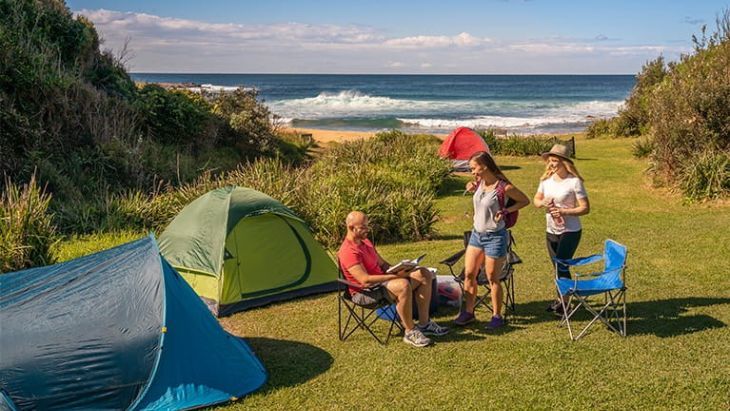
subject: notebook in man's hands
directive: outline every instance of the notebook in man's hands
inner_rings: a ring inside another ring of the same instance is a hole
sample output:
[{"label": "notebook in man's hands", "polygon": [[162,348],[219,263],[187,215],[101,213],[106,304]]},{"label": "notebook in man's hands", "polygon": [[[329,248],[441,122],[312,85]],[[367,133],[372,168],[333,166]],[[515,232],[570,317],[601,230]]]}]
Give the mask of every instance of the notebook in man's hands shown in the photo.
[{"label": "notebook in man's hands", "polygon": [[403,260],[395,265],[392,266],[385,272],[390,274],[395,273],[404,269],[413,269],[417,267],[420,262],[425,256],[427,254],[424,254],[412,260]]}]

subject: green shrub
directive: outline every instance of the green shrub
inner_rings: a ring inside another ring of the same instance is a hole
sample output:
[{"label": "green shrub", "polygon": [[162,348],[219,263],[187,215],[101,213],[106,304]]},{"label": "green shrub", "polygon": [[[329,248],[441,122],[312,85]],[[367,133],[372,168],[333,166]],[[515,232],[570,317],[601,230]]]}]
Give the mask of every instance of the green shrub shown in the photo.
[{"label": "green shrub", "polygon": [[134,105],[140,114],[143,129],[153,140],[161,143],[179,146],[191,145],[197,147],[209,147],[213,145],[215,136],[203,132],[208,130],[209,123],[213,121],[208,104],[204,100],[190,98],[188,94],[182,91],[168,90],[156,84],[146,84],[138,92]]},{"label": "green shrub", "polygon": [[[251,89],[239,88],[232,93],[217,93],[212,101],[212,112],[220,118],[228,126],[227,142],[235,146],[242,154],[251,153],[257,154],[262,153],[272,154],[276,153],[276,144],[277,140],[271,112],[258,98],[258,91]],[[250,154],[247,158],[254,158]]]},{"label": "green shrub", "polygon": [[47,265],[53,262],[51,248],[56,239],[56,233],[48,207],[52,197],[39,188],[33,176],[29,183],[20,187],[6,179],[0,198],[0,272],[8,272],[41,265]]},{"label": "green shrub", "polygon": [[450,173],[451,167],[449,162],[439,158],[436,154],[440,143],[439,139],[431,135],[410,135],[397,130],[393,130],[379,133],[371,139],[352,142],[338,145],[327,151],[314,167],[318,173],[343,173],[350,167],[356,167],[361,164],[367,164],[376,165],[380,168],[391,170],[401,174],[413,183],[424,182],[430,190],[437,191]]},{"label": "green shrub", "polygon": [[644,64],[641,70],[637,75],[635,84],[629,96],[616,116],[611,118],[594,120],[587,128],[586,132],[587,138],[614,137],[633,137],[648,133],[650,125],[649,121],[652,104],[652,94],[668,73],[663,56],[659,57]]},{"label": "green shrub", "polygon": [[638,139],[633,143],[632,148],[632,153],[634,157],[639,158],[645,158],[649,156],[653,152],[654,148],[654,143],[651,137],[643,137]]},{"label": "green shrub", "polygon": [[100,40],[92,23],[83,16],[74,17],[62,1],[51,0],[0,1],[0,159],[0,173],[19,181],[28,180],[37,169],[37,177],[54,195],[53,208],[62,229],[83,232],[101,227],[116,226],[127,217],[117,218],[114,211],[124,203],[128,192],[154,193],[161,181],[172,186],[188,183],[208,169],[218,173],[229,170],[242,161],[278,156],[287,162],[300,163],[306,161],[306,149],[292,141],[279,141],[268,110],[257,98],[256,92],[243,90],[207,96],[180,89],[167,90],[155,85],[146,85],[138,90],[126,72],[120,57],[99,50]]},{"label": "green shrub", "polygon": [[489,148],[491,152],[498,152],[500,148],[499,145],[500,140],[497,136],[495,129],[488,129],[486,130],[478,130],[477,133],[482,137]]},{"label": "green shrub", "polygon": [[636,83],[630,95],[615,120],[614,135],[623,137],[630,136],[638,136],[647,132],[649,125],[649,116],[652,103],[652,94],[659,84],[663,81],[667,74],[667,69],[665,65],[663,57],[659,57],[646,63],[636,77]]},{"label": "green shrub", "polygon": [[706,151],[698,155],[688,159],[683,164],[683,175],[680,185],[684,195],[690,200],[701,199],[714,199],[722,196],[730,191],[730,153],[726,153],[711,151]]},{"label": "green shrub", "polygon": [[492,131],[479,131],[479,134],[484,138],[487,143],[491,153],[495,155],[524,156],[530,156],[539,155],[544,152],[549,151],[552,146],[557,143],[563,144],[568,146],[570,150],[574,151],[574,139],[566,140],[562,140],[556,136],[552,137],[538,136],[527,136],[515,135],[503,137],[496,137]]},{"label": "green shrub", "polygon": [[679,187],[692,199],[712,198],[719,195],[717,190],[726,190],[727,186],[712,176],[722,176],[721,168],[722,159],[730,150],[730,63],[730,12],[725,12],[724,16],[718,23],[718,31],[709,39],[696,40],[696,48],[694,54],[683,56],[680,62],[671,66],[668,74],[652,93],[650,121],[654,138],[654,147],[651,157],[656,175],[670,185]]},{"label": "green shrub", "polygon": [[608,137],[612,137],[616,135],[616,118],[603,118],[594,120],[590,123],[586,130],[586,138],[591,139],[595,138]]},{"label": "green shrub", "polygon": [[450,164],[437,156],[438,140],[432,136],[412,136],[397,132],[385,132],[369,140],[340,144],[327,152],[309,167],[295,167],[278,158],[257,160],[241,165],[234,170],[216,175],[207,172],[194,181],[176,189],[169,187],[160,193],[147,196],[137,194],[115,199],[106,210],[111,215],[121,215],[128,228],[162,230],[183,207],[201,195],[213,189],[229,185],[234,185],[256,189],[280,201],[295,211],[311,225],[318,240],[329,246],[336,246],[344,237],[344,218],[350,210],[360,210],[369,214],[374,225],[372,234],[375,241],[387,242],[408,239],[415,240],[431,237],[437,214],[434,204],[435,193],[449,174]]},{"label": "green shrub", "polygon": [[433,205],[435,194],[428,182],[415,180],[394,170],[388,170],[363,163],[354,163],[338,174],[322,173],[322,169],[313,169],[307,178],[308,184],[306,191],[301,192],[302,213],[314,228],[317,239],[323,243],[333,247],[341,241],[345,233],[344,218],[350,210],[360,210],[369,215],[372,226],[371,236],[377,242],[390,242],[404,240],[418,240],[426,238],[432,234],[437,212]]}]

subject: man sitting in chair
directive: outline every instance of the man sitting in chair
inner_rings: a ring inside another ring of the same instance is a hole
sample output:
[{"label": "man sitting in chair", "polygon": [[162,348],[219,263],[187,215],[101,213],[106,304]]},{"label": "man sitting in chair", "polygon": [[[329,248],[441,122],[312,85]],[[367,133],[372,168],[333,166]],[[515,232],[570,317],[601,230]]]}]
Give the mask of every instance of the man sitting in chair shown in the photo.
[{"label": "man sitting in chair", "polygon": [[[358,211],[351,211],[346,218],[347,234],[338,252],[338,259],[346,280],[366,288],[376,287],[370,291],[357,288],[350,288],[353,302],[360,305],[365,305],[384,298],[396,303],[396,310],[405,330],[403,341],[417,347],[428,346],[432,341],[424,334],[439,336],[444,335],[450,331],[429,319],[429,308],[432,291],[432,273],[425,268],[417,268],[410,271],[403,270],[390,274],[386,273],[390,265],[377,252],[368,238],[369,229],[367,215]],[[412,306],[414,296],[418,309],[419,325],[414,324]]]}]

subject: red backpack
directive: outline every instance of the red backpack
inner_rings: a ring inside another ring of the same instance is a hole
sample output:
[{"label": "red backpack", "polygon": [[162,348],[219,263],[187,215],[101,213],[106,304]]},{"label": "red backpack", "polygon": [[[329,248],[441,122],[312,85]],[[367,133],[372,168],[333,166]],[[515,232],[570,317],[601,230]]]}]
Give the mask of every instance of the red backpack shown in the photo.
[{"label": "red backpack", "polygon": [[[496,187],[497,196],[500,208],[503,210],[508,207],[514,204],[515,202],[513,199],[509,198],[505,201],[505,187],[508,183],[500,179]],[[505,228],[509,228],[513,227],[516,223],[519,215],[519,211],[515,211],[507,214],[504,218],[505,224]]]}]

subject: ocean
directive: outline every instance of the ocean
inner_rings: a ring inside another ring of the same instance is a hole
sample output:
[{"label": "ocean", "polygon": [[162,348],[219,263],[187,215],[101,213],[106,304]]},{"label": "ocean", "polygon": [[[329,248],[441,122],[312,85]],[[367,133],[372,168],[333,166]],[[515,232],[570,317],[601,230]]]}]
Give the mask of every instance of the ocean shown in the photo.
[{"label": "ocean", "polygon": [[458,126],[477,128],[495,128],[504,132],[521,134],[574,132],[583,130],[594,118],[605,118],[615,115],[635,83],[634,75],[320,75],[276,74],[190,74],[132,73],[133,80],[149,82],[188,83],[224,90],[237,87],[255,88],[266,105],[286,124],[293,127],[341,130],[378,130],[394,128],[412,132],[445,133]]}]

